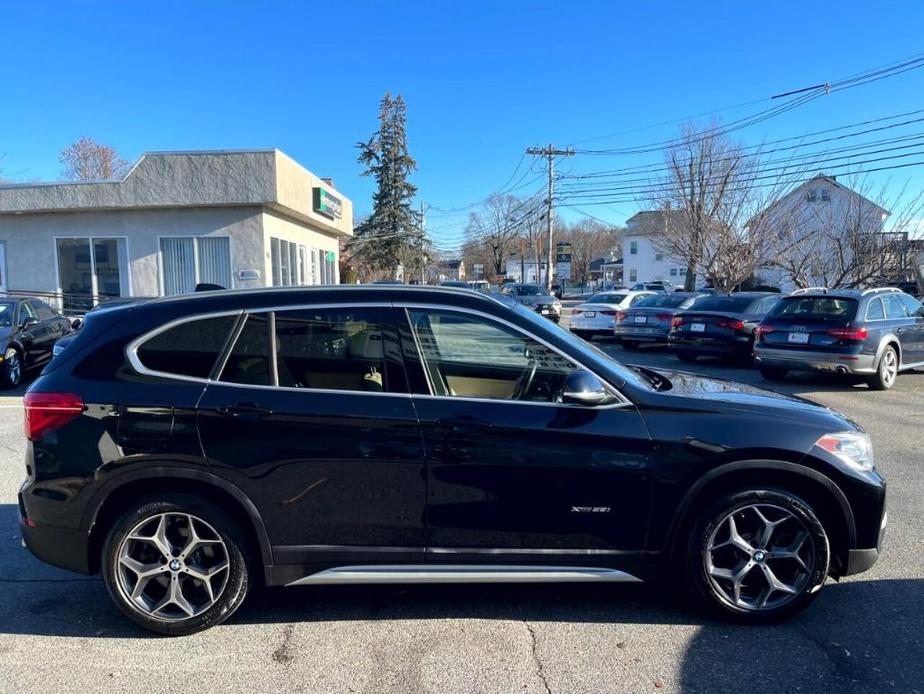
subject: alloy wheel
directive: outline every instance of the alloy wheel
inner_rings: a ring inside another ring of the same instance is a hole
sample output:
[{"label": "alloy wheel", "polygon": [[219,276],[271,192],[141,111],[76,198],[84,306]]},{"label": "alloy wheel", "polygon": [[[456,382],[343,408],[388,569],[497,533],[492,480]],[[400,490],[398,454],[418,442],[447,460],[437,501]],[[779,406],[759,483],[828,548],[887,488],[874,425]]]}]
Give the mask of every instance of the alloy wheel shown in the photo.
[{"label": "alloy wheel", "polygon": [[816,560],[814,546],[809,532],[802,520],[785,508],[772,504],[752,504],[735,510],[723,517],[709,536],[704,557],[704,568],[712,586],[724,600],[737,608],[749,611],[765,611],[780,608],[800,595],[813,572]]},{"label": "alloy wheel", "polygon": [[898,371],[898,359],[895,350],[891,348],[887,348],[882,358],[881,372],[883,384],[888,388],[893,385],[897,377]]},{"label": "alloy wheel", "polygon": [[227,547],[215,529],[200,518],[186,513],[166,512],[148,518],[137,524],[122,541],[117,553],[117,583],[124,598],[136,609],[153,618],[164,621],[179,621],[202,614],[219,600],[228,581],[230,565]]},{"label": "alloy wheel", "polygon": [[5,359],[9,382],[13,387],[19,384],[21,377],[21,364],[18,353],[14,350],[11,350],[7,352]]}]

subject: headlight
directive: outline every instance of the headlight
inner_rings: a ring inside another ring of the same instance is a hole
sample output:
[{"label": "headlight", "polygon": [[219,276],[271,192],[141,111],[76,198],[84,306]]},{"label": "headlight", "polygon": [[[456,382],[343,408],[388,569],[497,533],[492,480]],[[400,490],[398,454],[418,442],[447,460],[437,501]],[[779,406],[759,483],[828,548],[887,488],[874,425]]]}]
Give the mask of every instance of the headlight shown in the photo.
[{"label": "headlight", "polygon": [[867,434],[856,432],[843,432],[824,435],[817,440],[815,445],[833,454],[856,469],[863,471],[871,471],[874,467],[872,444]]}]

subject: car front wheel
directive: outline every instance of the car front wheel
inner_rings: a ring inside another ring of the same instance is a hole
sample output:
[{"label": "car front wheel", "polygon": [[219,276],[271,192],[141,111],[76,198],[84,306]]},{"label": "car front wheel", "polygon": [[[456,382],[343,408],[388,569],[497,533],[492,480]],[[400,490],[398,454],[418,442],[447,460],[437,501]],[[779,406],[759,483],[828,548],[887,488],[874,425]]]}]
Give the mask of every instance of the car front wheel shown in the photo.
[{"label": "car front wheel", "polygon": [[18,351],[13,348],[8,348],[5,352],[2,367],[0,370],[0,381],[4,387],[11,388],[17,387],[21,383],[23,365]]},{"label": "car front wheel", "polygon": [[235,612],[245,598],[248,587],[248,575],[244,541],[237,526],[218,508],[196,497],[188,495],[171,495],[142,501],[124,514],[111,528],[103,549],[102,573],[109,595],[124,614],[144,628],[167,635],[188,635],[223,622]]},{"label": "car front wheel", "polygon": [[699,598],[711,608],[730,618],[746,622],[769,622],[787,617],[806,607],[824,582],[828,572],[830,557],[829,543],[824,528],[809,504],[792,494],[782,490],[764,489],[742,491],[726,495],[710,507],[695,526],[687,550],[687,577]]}]

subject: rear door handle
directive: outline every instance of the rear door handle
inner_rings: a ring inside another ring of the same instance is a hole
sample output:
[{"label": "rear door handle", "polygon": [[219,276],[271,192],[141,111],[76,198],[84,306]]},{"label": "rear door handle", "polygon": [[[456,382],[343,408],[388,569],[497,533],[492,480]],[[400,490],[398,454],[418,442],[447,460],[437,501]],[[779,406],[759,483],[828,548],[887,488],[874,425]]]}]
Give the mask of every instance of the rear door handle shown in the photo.
[{"label": "rear door handle", "polygon": [[254,403],[238,403],[234,405],[224,406],[219,406],[216,411],[226,416],[241,418],[254,419],[272,415],[272,410],[265,408]]}]

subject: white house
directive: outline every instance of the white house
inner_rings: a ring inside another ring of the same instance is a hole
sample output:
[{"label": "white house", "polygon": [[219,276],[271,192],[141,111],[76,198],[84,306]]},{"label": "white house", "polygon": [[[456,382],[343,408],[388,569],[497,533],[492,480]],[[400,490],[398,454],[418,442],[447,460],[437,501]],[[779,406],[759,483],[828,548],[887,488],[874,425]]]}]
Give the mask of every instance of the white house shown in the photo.
[{"label": "white house", "polygon": [[523,258],[518,254],[513,254],[507,258],[505,270],[505,276],[511,278],[520,283],[540,283],[545,281],[547,261],[544,259],[538,264],[534,253],[527,253]]},{"label": "white house", "polygon": [[623,239],[623,282],[629,285],[639,282],[649,282],[659,280],[665,280],[677,284],[683,284],[686,278],[686,264],[669,256],[657,244],[657,237],[664,232],[669,214],[679,213],[664,211],[641,211],[627,220],[625,233]]},{"label": "white house", "polygon": [[[840,240],[845,239],[852,233],[870,234],[871,239],[880,239],[889,211],[839,182],[832,176],[818,174],[797,187],[751,220],[747,225],[752,233],[774,234],[787,242],[788,250],[784,249],[780,257],[782,264],[791,266],[799,258],[812,258],[816,267],[807,262],[804,280],[811,286],[824,284],[823,274],[826,270],[816,265],[826,263],[834,252],[846,253],[850,252]],[[785,269],[776,266],[760,268],[758,274],[763,282],[778,286],[785,291],[790,291],[796,286]]]}]

